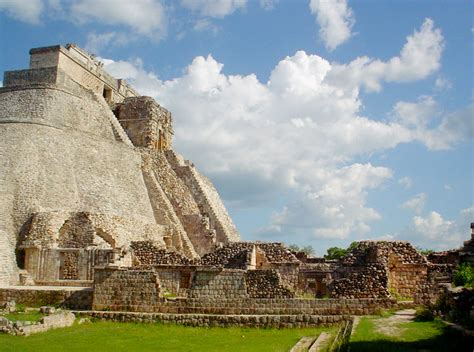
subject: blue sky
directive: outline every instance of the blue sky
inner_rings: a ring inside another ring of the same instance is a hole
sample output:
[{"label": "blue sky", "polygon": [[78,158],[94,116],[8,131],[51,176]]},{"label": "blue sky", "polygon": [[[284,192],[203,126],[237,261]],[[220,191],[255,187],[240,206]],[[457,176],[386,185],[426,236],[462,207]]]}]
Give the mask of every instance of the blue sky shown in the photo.
[{"label": "blue sky", "polygon": [[313,246],[320,255],[330,246],[345,246],[356,239],[403,239],[425,248],[443,249],[459,247],[469,236],[469,222],[474,221],[473,194],[473,10],[471,1],[303,0],[185,0],[177,1],[155,0],[128,1],[86,0],[0,0],[0,67],[1,71],[27,68],[29,48],[73,42],[99,56],[113,75],[127,79],[143,94],[152,96],[173,113],[176,129],[174,147],[214,181],[244,239],[274,240]]}]

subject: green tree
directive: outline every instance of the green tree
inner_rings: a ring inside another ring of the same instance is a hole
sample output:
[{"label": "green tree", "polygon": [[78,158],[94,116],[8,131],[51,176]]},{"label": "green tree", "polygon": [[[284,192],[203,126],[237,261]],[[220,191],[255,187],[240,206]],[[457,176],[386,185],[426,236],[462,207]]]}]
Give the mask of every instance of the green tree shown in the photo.
[{"label": "green tree", "polygon": [[474,287],[474,268],[468,263],[463,263],[459,265],[458,265],[454,274],[453,279],[453,284],[456,286]]},{"label": "green tree", "polygon": [[346,255],[348,251],[349,250],[338,247],[332,247],[327,249],[327,254],[325,255],[324,256],[325,259],[331,260],[340,259]]},{"label": "green tree", "polygon": [[426,256],[434,252],[432,249],[424,249],[420,247],[416,247],[417,251],[421,254],[425,255]]},{"label": "green tree", "polygon": [[342,248],[338,247],[332,247],[328,249],[327,250],[327,254],[323,257],[326,259],[332,260],[336,259],[340,259],[346,255],[355,248],[357,247],[358,243],[357,241],[353,241],[349,246],[347,249]]},{"label": "green tree", "polygon": [[300,249],[303,252],[308,256],[314,255],[315,251],[313,247],[309,245],[307,246],[305,246]]},{"label": "green tree", "polygon": [[289,249],[294,252],[298,252],[300,251],[300,247],[299,246],[295,244],[292,244],[288,246]]}]

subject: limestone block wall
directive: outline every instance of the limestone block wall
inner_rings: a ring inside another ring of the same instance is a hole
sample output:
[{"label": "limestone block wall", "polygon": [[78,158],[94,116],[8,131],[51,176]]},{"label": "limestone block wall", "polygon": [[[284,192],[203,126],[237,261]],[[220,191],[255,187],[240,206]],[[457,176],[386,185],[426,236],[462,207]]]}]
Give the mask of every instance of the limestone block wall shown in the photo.
[{"label": "limestone block wall", "polygon": [[164,295],[171,294],[182,297],[187,297],[189,289],[191,285],[193,279],[195,268],[193,267],[182,266],[178,267],[174,266],[169,267],[161,265],[159,266],[154,266],[153,268],[157,275],[158,279],[160,283],[161,291]]},{"label": "limestone block wall", "polygon": [[0,122],[9,123],[36,124],[62,130],[71,130],[80,131],[104,140],[115,141],[112,129],[108,120],[104,117],[100,104],[92,100],[92,95],[85,91],[80,93],[76,92],[73,94],[66,90],[50,86],[52,87],[28,87],[13,89],[4,88],[0,90]]},{"label": "limestone block wall", "polygon": [[271,264],[270,267],[277,271],[280,277],[282,284],[283,284],[289,287],[297,287],[299,280],[299,263],[282,263],[280,264]]},{"label": "limestone block wall", "polygon": [[405,298],[413,298],[413,296],[427,280],[427,266],[422,266],[415,264],[410,265],[397,263],[392,266],[388,273],[388,286],[391,293]]},{"label": "limestone block wall", "polygon": [[59,306],[71,309],[79,309],[83,310],[87,309],[91,309],[92,305],[93,291],[91,288],[65,288],[52,290],[47,288],[34,290],[30,288],[26,288],[19,286],[21,287],[16,287],[0,288],[0,305],[1,305],[14,300],[18,304],[22,304],[29,307],[48,306]]},{"label": "limestone block wall", "polygon": [[430,263],[427,269],[427,280],[417,286],[417,290],[414,295],[414,299],[415,303],[420,304],[435,304],[444,291],[446,286],[451,287],[452,277],[455,266],[452,264],[434,264]]},{"label": "limestone block wall", "polygon": [[105,321],[147,323],[176,324],[181,324],[187,326],[212,327],[229,327],[233,326],[244,327],[271,328],[299,328],[321,326],[327,326],[337,324],[346,323],[353,318],[349,316],[335,316],[281,315],[256,316],[240,315],[191,314],[160,313],[118,312],[107,312],[90,311],[86,312],[76,312],[74,313]]},{"label": "limestone block wall", "polygon": [[113,310],[152,311],[159,301],[160,287],[155,271],[134,270],[128,269],[95,268],[94,285],[93,309],[98,310],[109,309]]},{"label": "limestone block wall", "polygon": [[200,271],[195,272],[189,293],[189,297],[193,298],[202,297],[219,297],[220,299],[231,298],[241,298],[248,297],[245,279],[245,271],[240,270],[224,269],[226,270]]},{"label": "limestone block wall", "polygon": [[58,77],[58,71],[56,67],[46,67],[48,68],[30,69],[21,70],[13,71],[5,71],[4,76],[3,86],[5,87],[22,86],[34,84],[56,84]]},{"label": "limestone block wall", "polygon": [[27,89],[14,91],[4,88],[0,90],[0,161],[1,165],[0,186],[2,193],[0,200],[1,215],[0,222],[1,246],[7,249],[0,252],[5,259],[0,262],[0,284],[17,282],[14,252],[20,230],[33,213],[58,211],[100,213],[131,219],[136,223],[147,224],[155,224],[155,219],[141,171],[141,154],[122,143],[117,142],[108,119],[102,115],[101,110],[91,99],[75,95],[56,89]]}]

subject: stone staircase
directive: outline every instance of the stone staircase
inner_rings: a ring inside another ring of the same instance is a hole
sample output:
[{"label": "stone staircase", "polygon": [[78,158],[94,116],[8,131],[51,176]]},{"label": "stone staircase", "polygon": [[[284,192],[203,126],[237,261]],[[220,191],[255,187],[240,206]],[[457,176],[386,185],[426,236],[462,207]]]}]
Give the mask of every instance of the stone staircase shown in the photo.
[{"label": "stone staircase", "polygon": [[204,206],[204,210],[208,213],[210,219],[216,232],[218,241],[226,243],[229,242],[240,241],[240,237],[236,228],[226,210],[221,200],[217,191],[209,180],[207,180],[196,170],[194,166],[186,162],[172,150],[167,150],[166,155],[168,161],[178,176],[182,179],[189,189],[198,203]]},{"label": "stone staircase", "polygon": [[181,243],[184,254],[189,258],[199,258],[199,256],[196,252],[193,245],[190,240],[185,231],[178,216],[175,211],[170,201],[161,187],[159,181],[159,177],[153,169],[153,165],[149,163],[144,162],[143,173],[144,180],[150,195],[150,200],[157,223],[166,223],[171,225],[179,238]]},{"label": "stone staircase", "polygon": [[111,124],[112,129],[116,140],[122,142],[131,147],[134,147],[133,144],[119,122],[116,117],[111,110],[109,106],[103,97],[95,93],[93,95],[95,101],[99,103],[100,108],[103,113],[108,119]]}]

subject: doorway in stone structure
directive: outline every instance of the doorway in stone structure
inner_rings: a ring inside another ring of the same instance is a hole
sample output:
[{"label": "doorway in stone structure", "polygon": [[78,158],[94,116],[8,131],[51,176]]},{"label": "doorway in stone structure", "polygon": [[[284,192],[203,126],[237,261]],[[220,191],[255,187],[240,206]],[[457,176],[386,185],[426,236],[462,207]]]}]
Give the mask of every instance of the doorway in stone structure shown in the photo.
[{"label": "doorway in stone structure", "polygon": [[106,86],[104,86],[103,92],[103,96],[105,100],[109,103],[112,101],[112,89]]}]

